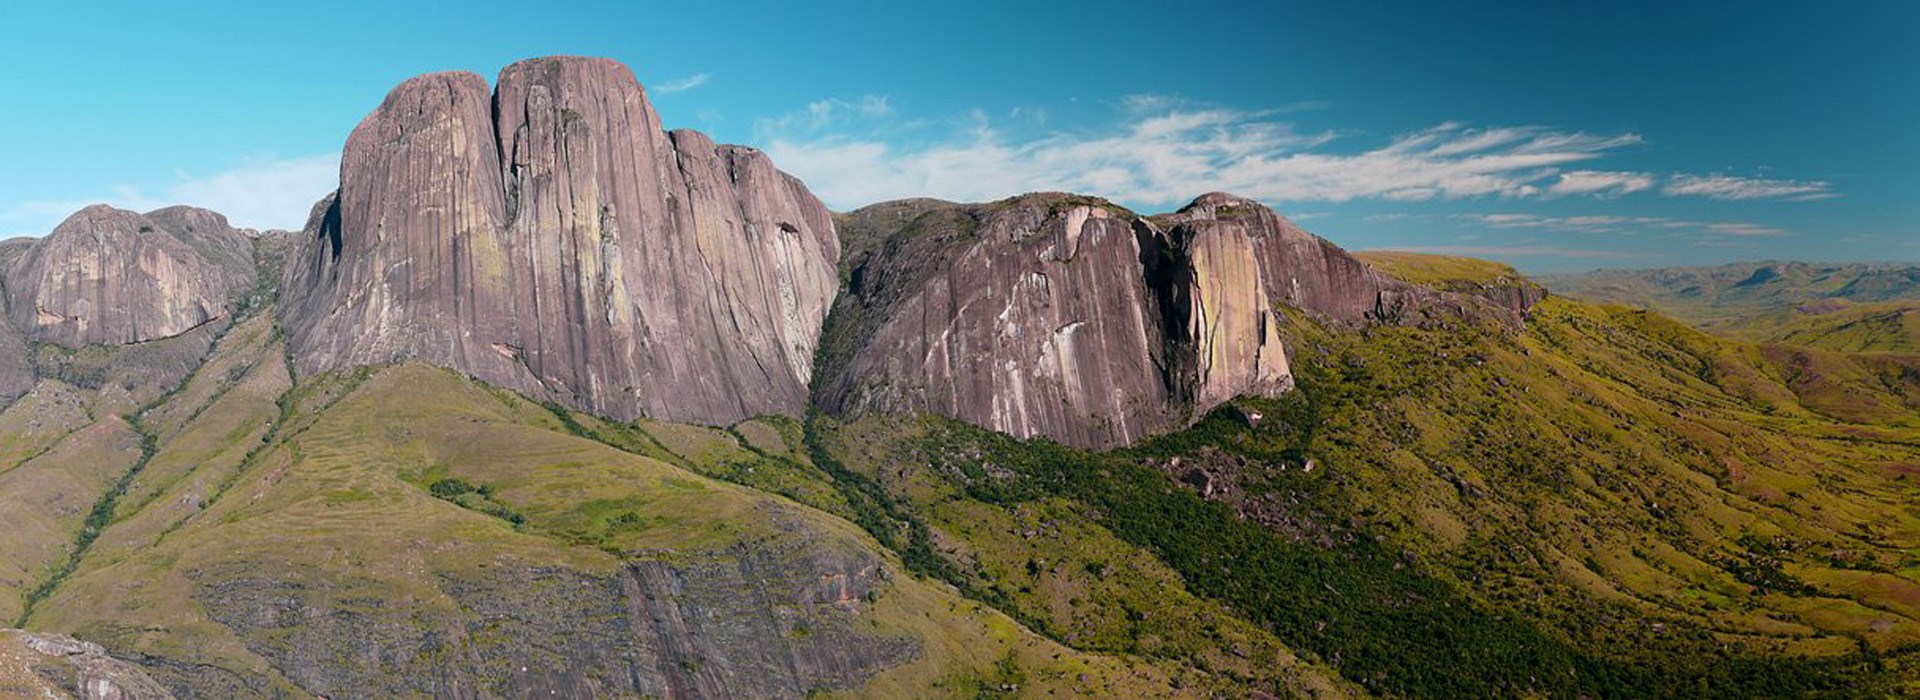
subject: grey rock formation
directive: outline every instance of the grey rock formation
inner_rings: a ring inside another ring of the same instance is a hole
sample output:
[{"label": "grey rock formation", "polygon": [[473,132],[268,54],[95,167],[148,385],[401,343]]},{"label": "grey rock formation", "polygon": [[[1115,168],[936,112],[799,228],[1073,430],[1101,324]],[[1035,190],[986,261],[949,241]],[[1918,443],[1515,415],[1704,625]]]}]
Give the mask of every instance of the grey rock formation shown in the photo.
[{"label": "grey rock formation", "polygon": [[1142,261],[1160,254],[1165,241],[1143,220],[1105,201],[1062,195],[1031,195],[986,205],[954,205],[926,200],[865,208],[847,219],[849,283],[827,332],[829,346],[820,397],[835,412],[927,410],[1023,437],[1046,435],[1071,444],[1101,446],[1128,443],[1176,419],[1179,386],[1170,383],[1167,328],[1181,329],[1183,321],[1163,318],[1168,311],[1147,281]]},{"label": "grey rock formation", "polygon": [[32,388],[35,381],[35,375],[24,339],[10,324],[0,321],[0,409]]},{"label": "grey rock formation", "polygon": [[547,57],[506,67],[491,98],[482,77],[464,72],[427,75],[402,83],[350,136],[343,156],[340,191],[317,207],[301,245],[288,260],[282,311],[297,369],[304,375],[346,366],[416,358],[464,371],[483,380],[613,417],[724,424],[755,415],[803,413],[818,329],[835,294],[838,245],[827,209],[801,185],[752,148],[717,145],[693,131],[665,132],[639,84],[625,66],[599,59]]},{"label": "grey rock formation", "polygon": [[1145,219],[1096,197],[1038,193],[980,206],[915,199],[874,205],[845,216],[847,291],[837,302],[824,334],[818,402],[830,412],[847,416],[873,410],[935,412],[1022,437],[1046,436],[1077,447],[1110,448],[1177,427],[1237,395],[1276,395],[1293,387],[1278,307],[1292,307],[1326,323],[1433,322],[1472,313],[1511,316],[1500,304],[1531,305],[1529,298],[1487,300],[1408,284],[1386,277],[1331,243],[1305,232],[1262,204],[1214,192],[1174,213]]},{"label": "grey rock formation", "polygon": [[169,700],[174,696],[135,665],[113,658],[99,645],[60,635],[32,633],[16,630],[0,630],[0,696],[23,698],[75,698],[81,700]]},{"label": "grey rock formation", "polygon": [[[261,571],[205,584],[197,596],[212,616],[302,688],[324,696],[487,698],[492,697],[705,697],[803,698],[820,691],[853,688],[876,672],[910,661],[922,652],[916,640],[875,635],[864,622],[863,607],[885,574],[879,559],[865,552],[842,554],[827,546],[739,545],[717,560],[679,565],[635,561],[609,577],[546,566],[495,566],[484,576],[441,577],[428,582],[457,604],[457,610],[366,607]],[[223,681],[159,670],[163,677],[178,684],[183,695],[217,692]]]},{"label": "grey rock formation", "polygon": [[[1319,277],[1347,287],[1321,294],[1313,284],[1272,284],[1268,260],[1289,261],[1300,241],[1263,241],[1268,230],[1216,215],[1198,203],[1163,225],[1096,198],[1040,193],[986,205],[955,205],[926,199],[879,205],[850,214],[842,224],[848,238],[848,289],[829,323],[819,397],[833,413],[928,410],[1022,437],[1044,436],[1083,447],[1115,447],[1170,428],[1238,394],[1277,394],[1293,386],[1273,305],[1295,299],[1340,299],[1338,292],[1377,293],[1377,278],[1335,248],[1309,247]],[[1270,215],[1275,226],[1285,221],[1260,206],[1246,216]]]},{"label": "grey rock formation", "polygon": [[1330,242],[1305,231],[1261,203],[1226,193],[1204,194],[1175,213],[1154,218],[1176,238],[1217,238],[1251,256],[1259,282],[1268,300],[1340,321],[1355,322],[1379,314],[1381,293],[1401,287]]},{"label": "grey rock formation", "polygon": [[4,275],[9,320],[24,338],[72,347],[97,344],[122,345],[167,338],[227,317],[235,297],[254,283],[250,242],[216,213],[178,206],[144,215],[96,204],[74,214],[47,236],[12,254]]}]

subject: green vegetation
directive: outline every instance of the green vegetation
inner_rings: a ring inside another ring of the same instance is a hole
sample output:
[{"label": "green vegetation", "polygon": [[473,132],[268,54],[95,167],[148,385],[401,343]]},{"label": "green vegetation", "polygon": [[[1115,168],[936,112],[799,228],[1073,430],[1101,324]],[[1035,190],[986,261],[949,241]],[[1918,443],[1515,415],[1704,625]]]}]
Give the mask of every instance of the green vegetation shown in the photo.
[{"label": "green vegetation", "polygon": [[1907,354],[1920,354],[1920,302],[1908,301],[1855,304],[1840,299],[1825,302],[1802,304],[1790,309],[1755,315],[1728,322],[1714,329],[1722,335],[1761,342],[1789,344],[1840,352],[1893,352]]},{"label": "green vegetation", "polygon": [[1522,279],[1510,265],[1481,259],[1384,250],[1355,252],[1354,256],[1388,275],[1411,283],[1447,288],[1461,283],[1488,284]]},{"label": "green vegetation", "polygon": [[153,435],[144,428],[137,415],[127,416],[127,423],[140,435],[140,456],[95,503],[83,523],[67,556],[57,562],[40,583],[25,594],[19,619],[13,623],[13,627],[24,627],[37,605],[63,583],[74,572],[83,556],[111,522],[119,499],[156,453]]},{"label": "green vegetation", "polygon": [[1598,302],[1626,304],[1655,310],[1706,330],[1739,334],[1770,331],[1767,321],[1752,323],[1757,317],[1779,320],[1788,312],[1805,305],[1821,307],[1836,303],[1866,304],[1920,300],[1920,271],[1911,265],[1859,263],[1845,264],[1770,261],[1730,264],[1716,267],[1670,268],[1643,270],[1598,270],[1584,274],[1550,275],[1539,279],[1556,293]]},{"label": "green vegetation", "polygon": [[[1540,305],[1524,332],[1497,326],[1326,328],[1296,317],[1287,331],[1302,389],[1279,400],[1246,403],[1266,417],[1256,430],[1224,410],[1183,431],[1104,456],[1014,439],[935,418],[811,422],[809,436],[876,504],[877,516],[856,519],[893,547],[911,522],[924,523],[942,566],[926,565],[967,593],[1072,646],[1173,660],[1192,671],[1244,683],[1258,677],[1218,662],[1223,633],[1144,602],[1140,590],[1176,590],[1228,612],[1370,691],[1409,695],[1771,696],[1848,695],[1905,682],[1891,673],[1916,646],[1920,523],[1905,505],[1917,492],[1904,475],[1920,462],[1915,373],[1891,359],[1787,352],[1721,341],[1644,311],[1552,300]],[[1178,575],[1160,589],[1137,567],[1112,566],[1129,550]],[[1199,469],[1220,492],[1207,501],[1181,483]]]},{"label": "green vegetation", "polygon": [[[495,491],[491,485],[474,486],[460,478],[444,478],[432,482],[429,486],[429,491],[434,497],[454,503],[470,510],[474,510],[505,520],[517,528],[527,524],[526,517],[505,504],[493,499]],[[617,524],[624,525],[635,524],[639,520],[629,511],[616,520]]]},{"label": "green vegetation", "polygon": [[[946,588],[903,574],[906,566],[851,524],[799,502],[846,510],[838,484],[807,459],[801,423],[773,417],[728,430],[645,422],[621,425],[551,409],[441,370],[415,366],[368,368],[286,383],[283,351],[272,333],[253,336],[238,328],[197,376],[146,412],[149,464],[114,503],[94,509],[104,529],[24,621],[29,628],[74,634],[150,662],[147,670],[171,685],[216,695],[313,691],[314,667],[369,673],[354,687],[407,688],[422,667],[447,668],[434,654],[380,661],[345,650],[415,644],[451,629],[465,631],[461,654],[499,655],[516,639],[489,631],[493,619],[467,608],[494,585],[508,585],[514,619],[549,619],[590,627],[604,613],[567,607],[586,591],[576,581],[597,581],[637,566],[666,566],[687,588],[653,602],[709,611],[754,604],[756,597],[711,600],[727,574],[752,566],[767,595],[813,590],[824,571],[864,572],[873,587],[852,601],[782,603],[777,615],[798,615],[776,638],[798,645],[827,645],[842,654],[850,637],[912,640],[914,652],[865,679],[858,692],[895,697],[959,692],[942,679],[1016,677],[1024,693],[1169,695],[1165,673],[1140,661],[1082,653],[1048,641]],[[264,594],[277,604],[329,613],[264,627],[232,614]],[[703,470],[786,490],[788,498],[708,479]],[[725,662],[704,656],[681,661],[689,674],[711,673]],[[556,576],[568,585],[515,583],[515,575]],[[330,648],[343,650],[317,667],[301,653]],[[288,646],[280,639],[327,639],[323,646]],[[330,620],[353,620],[351,630],[327,628]]]}]

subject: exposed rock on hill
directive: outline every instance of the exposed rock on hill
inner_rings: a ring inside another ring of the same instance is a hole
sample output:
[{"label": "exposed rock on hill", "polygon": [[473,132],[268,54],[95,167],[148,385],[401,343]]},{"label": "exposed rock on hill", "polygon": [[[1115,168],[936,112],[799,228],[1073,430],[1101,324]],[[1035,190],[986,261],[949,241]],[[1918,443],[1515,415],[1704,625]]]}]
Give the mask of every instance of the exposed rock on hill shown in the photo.
[{"label": "exposed rock on hill", "polygon": [[1336,321],[1362,322],[1411,294],[1412,288],[1379,275],[1332,244],[1306,233],[1260,204],[1221,193],[1204,196],[1176,214],[1146,220],[1102,199],[1041,193],[981,206],[914,200],[872,206],[849,215],[841,225],[848,241],[848,290],[829,325],[820,399],[833,412],[928,410],[1020,436],[1044,435],[1079,446],[1113,447],[1184,423],[1191,416],[1240,394],[1277,394],[1293,386],[1274,305],[1287,304]]},{"label": "exposed rock on hill", "polygon": [[35,377],[29,358],[27,347],[16,329],[4,322],[0,322],[0,407],[3,407],[32,387]]},{"label": "exposed rock on hill", "polygon": [[1174,214],[1153,217],[1155,221],[1172,232],[1176,238],[1191,238],[1208,232],[1251,254],[1258,277],[1244,280],[1259,283],[1268,299],[1337,320],[1350,322],[1362,320],[1382,310],[1382,292],[1399,291],[1398,286],[1332,243],[1307,232],[1262,204],[1226,193],[1204,194]]},{"label": "exposed rock on hill", "polygon": [[852,259],[848,292],[828,333],[834,339],[821,396],[832,410],[929,410],[1021,436],[1046,435],[1080,445],[1107,445],[1127,442],[1171,421],[1177,386],[1170,384],[1163,302],[1147,282],[1142,261],[1161,255],[1166,242],[1141,219],[1102,201],[1056,195],[1032,195],[988,205],[961,206],[927,202],[925,213],[886,205],[854,213],[847,225],[850,246],[863,246]]},{"label": "exposed rock on hill", "polygon": [[176,335],[206,323],[226,317],[237,296],[255,281],[249,241],[217,213],[186,207],[173,207],[144,215],[96,204],[74,214],[47,236],[19,250],[4,270],[9,319],[25,338],[67,346],[138,343]]},{"label": "exposed rock on hill", "polygon": [[350,135],[343,158],[340,191],[317,207],[300,248],[289,258],[283,315],[297,369],[304,375],[344,366],[416,358],[465,371],[489,382],[619,418],[650,417],[721,425],[759,414],[803,412],[818,330],[835,293],[838,246],[831,219],[819,200],[755,149],[716,145],[695,131],[666,132],[634,76],[620,64],[600,59],[548,58],[517,63],[504,70],[491,97],[484,79],[469,73],[437,73],[405,81]]},{"label": "exposed rock on hill", "polygon": [[59,635],[30,633],[17,630],[0,630],[0,696],[18,698],[77,698],[87,700],[162,700],[174,697],[136,666],[115,659],[98,645]]}]

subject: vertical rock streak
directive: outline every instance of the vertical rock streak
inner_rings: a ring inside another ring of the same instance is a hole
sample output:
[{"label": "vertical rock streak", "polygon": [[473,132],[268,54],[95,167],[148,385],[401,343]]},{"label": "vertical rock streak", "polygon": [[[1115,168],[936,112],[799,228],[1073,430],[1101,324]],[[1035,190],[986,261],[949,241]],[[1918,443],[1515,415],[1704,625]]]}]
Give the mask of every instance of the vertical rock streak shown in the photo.
[{"label": "vertical rock streak", "polygon": [[[1148,220],[1089,198],[1044,193],[978,206],[935,204],[904,221],[894,209],[913,203],[880,205],[872,215],[895,217],[868,234],[886,236],[885,244],[850,259],[857,281],[839,303],[845,322],[833,326],[847,352],[832,356],[819,397],[834,412],[929,410],[1023,437],[1044,436],[1083,447],[1112,448],[1179,426],[1224,401],[1243,394],[1272,395],[1292,389],[1293,379],[1279,332],[1276,305],[1287,304],[1336,322],[1360,322],[1375,317],[1382,295],[1399,288],[1338,248],[1306,233],[1262,205],[1226,194],[1205,195],[1178,213]],[[944,245],[950,252],[932,255],[921,247],[898,245],[889,229]],[[868,225],[858,211],[853,226]],[[958,211],[965,221],[943,219]]]},{"label": "vertical rock streak", "polygon": [[184,207],[171,207],[144,215],[95,204],[72,215],[45,238],[34,242],[4,269],[7,317],[21,338],[73,347],[97,344],[120,345],[145,342],[172,336],[226,317],[232,303],[255,282],[250,241],[216,213]]},{"label": "vertical rock streak", "polygon": [[345,150],[334,223],[317,208],[300,265],[290,265],[283,315],[298,370],[306,374],[357,364],[419,359],[459,369],[487,381],[613,417],[724,424],[762,413],[802,414],[818,330],[837,288],[837,242],[825,206],[756,150],[715,144],[695,131],[666,132],[633,74],[616,62],[552,57],[506,67],[491,95],[482,77],[465,73],[432,74],[404,82],[354,131]]}]

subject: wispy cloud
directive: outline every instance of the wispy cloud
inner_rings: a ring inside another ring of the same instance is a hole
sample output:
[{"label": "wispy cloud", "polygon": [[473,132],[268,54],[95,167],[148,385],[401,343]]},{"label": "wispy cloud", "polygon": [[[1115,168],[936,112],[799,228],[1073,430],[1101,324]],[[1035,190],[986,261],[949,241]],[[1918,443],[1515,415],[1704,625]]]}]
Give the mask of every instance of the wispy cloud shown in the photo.
[{"label": "wispy cloud", "polygon": [[1531,229],[1593,234],[1631,234],[1652,231],[1683,234],[1701,234],[1743,237],[1775,237],[1788,235],[1787,231],[1779,228],[1744,222],[1705,222],[1662,217],[1605,215],[1582,216],[1547,216],[1523,213],[1471,213],[1457,216],[1493,229]]},{"label": "wispy cloud", "polygon": [[1511,246],[1489,245],[1484,246],[1466,245],[1441,245],[1437,246],[1414,246],[1381,248],[1385,250],[1467,256],[1512,257],[1595,258],[1600,259],[1634,259],[1652,257],[1648,254],[1635,252],[1574,248],[1551,246],[1517,245]]},{"label": "wispy cloud", "polygon": [[1773,227],[1744,223],[1711,223],[1705,225],[1704,229],[1711,233],[1741,237],[1775,237],[1787,235],[1785,230]]},{"label": "wispy cloud", "polygon": [[651,88],[651,92],[659,94],[670,94],[688,91],[706,84],[710,78],[710,74],[703,72],[657,84]]},{"label": "wispy cloud", "polygon": [[1673,196],[1700,196],[1718,200],[1784,199],[1798,201],[1810,201],[1838,197],[1828,182],[1752,178],[1714,174],[1704,176],[1677,174],[1670,178],[1660,192]]},{"label": "wispy cloud", "polygon": [[44,235],[70,214],[90,204],[103,203],[130,210],[147,211],[177,204],[188,204],[224,213],[235,226],[265,229],[273,228],[296,229],[302,226],[313,203],[337,186],[339,167],[339,154],[281,159],[261,158],[245,161],[227,170],[202,176],[176,172],[176,181],[153,189],[121,184],[93,197],[64,200],[25,201],[0,212],[0,223],[9,229],[28,229]]},{"label": "wispy cloud", "polygon": [[1357,148],[1335,149],[1328,144],[1354,140],[1332,132],[1303,132],[1269,113],[1193,105],[1163,96],[1137,95],[1122,99],[1119,123],[1105,129],[1017,137],[978,112],[949,122],[901,122],[883,97],[818,101],[805,110],[759,123],[758,136],[778,164],[795,174],[832,205],[844,207],[915,195],[981,201],[1034,190],[1085,191],[1144,206],[1172,205],[1205,191],[1224,190],[1272,202],[1341,202],[1365,198],[1411,201],[1481,197],[1539,196],[1565,165],[1596,159],[1642,141],[1636,134],[1596,135],[1537,127],[1476,128],[1450,122]]},{"label": "wispy cloud", "polygon": [[1655,179],[1651,174],[1631,172],[1616,172],[1585,170],[1577,170],[1559,174],[1558,179],[1546,190],[1553,195],[1579,195],[1616,196],[1651,189],[1655,183]]}]

